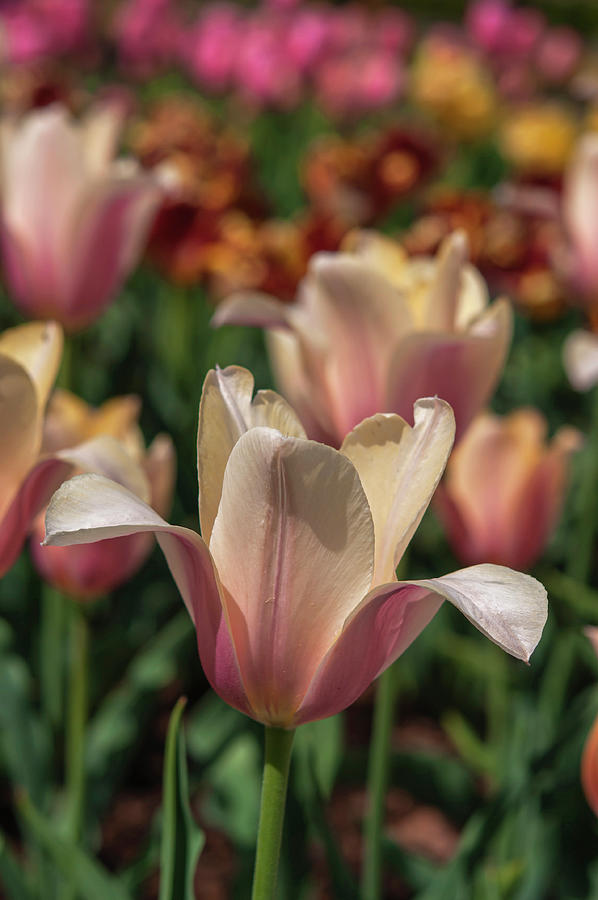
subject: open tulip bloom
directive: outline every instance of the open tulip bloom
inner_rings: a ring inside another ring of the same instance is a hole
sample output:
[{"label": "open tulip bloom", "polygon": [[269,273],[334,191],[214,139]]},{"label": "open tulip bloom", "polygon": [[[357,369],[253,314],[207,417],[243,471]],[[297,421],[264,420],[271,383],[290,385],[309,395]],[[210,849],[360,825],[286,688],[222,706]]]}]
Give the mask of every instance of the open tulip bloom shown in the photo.
[{"label": "open tulip bloom", "polygon": [[447,461],[454,437],[454,418],[449,404],[434,398],[416,402],[414,428],[393,413],[367,418],[346,437],[340,451],[307,439],[293,410],[275,392],[261,391],[252,402],[253,378],[246,370],[232,367],[208,373],[202,394],[198,438],[201,536],[186,528],[170,525],[132,492],[100,475],[82,475],[63,484],[52,500],[46,518],[47,544],[69,545],[147,531],[155,532],[196,628],[201,661],[212,687],[231,705],[265,724],[290,729],[301,723],[333,715],[348,706],[410,644],[447,599],[480,630],[512,655],[527,661],[540,636],[546,616],[546,592],[533,578],[493,565],[475,566],[440,578],[413,582],[396,582],[395,569],[430,500]]},{"label": "open tulip bloom", "polygon": [[14,562],[31,527],[34,518],[43,508],[58,485],[76,469],[106,473],[118,472],[121,480],[135,491],[140,491],[137,468],[123,447],[114,439],[99,437],[58,450],[46,451],[43,445],[44,416],[47,399],[59,367],[63,341],[61,328],[55,322],[41,323],[36,322],[8,329],[0,335],[0,576],[5,574]]},{"label": "open tulip bloom", "polygon": [[340,450],[309,440],[291,407],[273,391],[260,391],[252,401],[253,378],[247,370],[232,367],[207,373],[200,406],[198,438],[199,509],[202,537],[187,528],[170,525],[134,493],[100,475],[82,475],[65,482],[52,499],[46,517],[46,543],[65,545],[154,531],[195,626],[201,663],[213,688],[229,704],[268,726],[262,802],[253,898],[273,897],[293,728],[300,724],[333,715],[348,706],[406,649],[447,599],[489,638],[515,656],[527,661],[540,637],[547,613],[546,591],[533,578],[496,565],[479,565],[432,580],[397,582],[395,569],[439,482],[454,440],[454,417],[449,404],[436,398],[416,401],[413,428],[396,414],[376,415],[361,422],[346,437]]},{"label": "open tulip bloom", "polygon": [[348,234],[339,253],[315,253],[300,287],[296,304],[284,303],[263,293],[236,293],[219,305],[213,324],[260,325],[268,330],[268,348],[278,385],[298,413],[310,436],[338,447],[348,432],[367,416],[389,411],[410,418],[416,399],[437,394],[452,405],[456,419],[458,437],[487,402],[502,371],[512,332],[512,315],[509,303],[502,298],[489,305],[487,288],[481,274],[467,262],[467,240],[463,231],[449,235],[435,258],[410,258],[397,243],[374,232],[361,231]]}]

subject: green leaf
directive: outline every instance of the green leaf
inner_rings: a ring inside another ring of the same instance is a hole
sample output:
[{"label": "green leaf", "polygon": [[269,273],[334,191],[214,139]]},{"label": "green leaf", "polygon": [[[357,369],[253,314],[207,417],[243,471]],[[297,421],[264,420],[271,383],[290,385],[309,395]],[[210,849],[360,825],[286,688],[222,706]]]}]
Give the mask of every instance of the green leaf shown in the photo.
[{"label": "green leaf", "polygon": [[41,814],[33,805],[26,794],[22,794],[18,802],[19,810],[26,824],[39,844],[49,855],[63,876],[66,885],[71,885],[83,900],[133,900],[118,878],[111,875],[98,863],[77,846],[59,835],[54,824]]},{"label": "green leaf", "polygon": [[198,859],[204,845],[205,837],[194,821],[189,804],[188,794],[189,790],[184,736],[181,728],[182,714],[187,701],[182,697],[176,704],[170,719],[166,741],[163,783],[163,799],[164,807],[161,855],[160,900],[194,900],[193,880]]},{"label": "green leaf", "polygon": [[0,883],[6,892],[8,900],[33,900],[33,895],[29,887],[25,874],[19,864],[10,851],[4,836],[0,833]]}]

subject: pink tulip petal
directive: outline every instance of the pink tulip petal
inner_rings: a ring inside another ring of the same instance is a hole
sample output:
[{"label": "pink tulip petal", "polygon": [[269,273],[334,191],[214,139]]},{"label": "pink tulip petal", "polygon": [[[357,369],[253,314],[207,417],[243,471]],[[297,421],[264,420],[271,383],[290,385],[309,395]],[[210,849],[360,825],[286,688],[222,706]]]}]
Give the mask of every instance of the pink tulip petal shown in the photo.
[{"label": "pink tulip petal", "polygon": [[[321,349],[327,391],[330,401],[329,411],[338,441],[342,440],[349,430],[374,411],[390,411],[385,403],[386,374],[396,342],[409,326],[410,316],[401,294],[384,276],[352,254],[317,254],[312,260],[310,268],[311,278],[305,285],[327,341]],[[314,341],[313,335],[308,330],[301,338],[307,347]],[[312,379],[312,391],[322,390],[321,380]]]},{"label": "pink tulip petal", "polygon": [[225,474],[221,500],[209,547],[219,572],[227,614],[247,694],[258,719],[282,726],[290,722],[323,656],[339,634],[346,618],[370,586],[373,560],[373,526],[366,498],[354,467],[344,456],[324,445],[283,435],[271,429],[254,428],[241,437],[231,452]]},{"label": "pink tulip petal", "polygon": [[284,399],[272,391],[259,391],[253,399],[254,378],[248,370],[234,365],[222,370],[218,368],[209,371],[204,382],[200,404],[197,452],[199,488],[200,523],[204,540],[209,543],[220,500],[225,469],[230,454],[236,442],[248,429],[260,425],[275,428],[283,434],[305,438],[305,432],[293,410]]},{"label": "pink tulip petal", "polygon": [[342,444],[341,452],[351,460],[357,469],[371,509],[374,523],[376,548],[375,584],[393,581],[398,562],[421,520],[442,475],[453,444],[455,427],[453,412],[448,404],[436,398],[417,400],[414,410],[415,427],[411,427],[397,415],[378,415],[365,420],[350,433]]},{"label": "pink tulip petal", "polygon": [[0,577],[8,571],[16,559],[35,517],[46,504],[54,491],[68,474],[71,468],[68,463],[58,459],[47,459],[37,464],[26,477],[0,522]]},{"label": "pink tulip petal", "polygon": [[419,397],[438,395],[453,407],[457,425],[457,436],[461,435],[473,417],[487,401],[500,375],[511,337],[512,314],[507,301],[496,301],[466,334],[412,333],[398,343],[392,363],[388,385],[388,398],[385,404],[386,409],[391,409],[409,420],[414,403]]},{"label": "pink tulip petal", "polygon": [[374,678],[392,663],[409,645],[429,622],[445,599],[454,605],[484,634],[508,653],[527,662],[540,638],[547,614],[546,592],[540,583],[531,577],[500,566],[482,565],[461,570],[437,579],[383,585],[372,590],[347,620],[340,636],[324,659],[313,680],[296,715],[295,724],[334,714],[353,702]]},{"label": "pink tulip petal", "polygon": [[121,486],[99,475],[81,475],[63,483],[50,502],[46,517],[46,545],[65,546],[147,532],[154,532],[163,551],[174,579],[196,628],[200,657],[208,680],[224,700],[247,714],[252,715],[247,702],[220,597],[218,578],[208,549],[198,534],[186,528],[170,525],[145,503]]},{"label": "pink tulip petal", "polygon": [[368,601],[351,619],[323,661],[307,691],[294,720],[295,725],[333,715],[348,707],[363,693],[373,680],[407,648],[434,616],[444,600],[426,589],[413,586],[400,586],[395,583],[376,588],[369,596]]},{"label": "pink tulip petal", "polygon": [[573,159],[567,171],[564,187],[563,200],[563,216],[573,247],[577,269],[574,274],[577,281],[590,290],[595,290],[598,283],[598,263],[596,255],[597,235],[596,216],[595,212],[598,204],[598,135],[587,135],[579,143]]},{"label": "pink tulip petal", "polygon": [[463,269],[468,257],[468,241],[465,232],[459,230],[452,233],[443,243],[439,251],[435,268],[434,277],[429,290],[425,320],[438,330],[453,331],[456,321],[463,275]]},{"label": "pink tulip petal", "polygon": [[161,198],[161,191],[155,180],[149,177],[140,176],[133,178],[108,180],[95,185],[82,196],[80,206],[72,218],[71,246],[69,250],[71,261],[61,260],[66,279],[58,302],[63,303],[62,320],[69,329],[79,329],[93,321],[111,300],[123,280],[136,263]]}]

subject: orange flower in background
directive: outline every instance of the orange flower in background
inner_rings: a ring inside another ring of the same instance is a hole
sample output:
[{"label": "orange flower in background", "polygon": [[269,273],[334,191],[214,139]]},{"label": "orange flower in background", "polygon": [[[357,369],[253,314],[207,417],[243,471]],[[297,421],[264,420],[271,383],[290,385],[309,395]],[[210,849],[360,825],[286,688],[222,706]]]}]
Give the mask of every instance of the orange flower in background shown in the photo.
[{"label": "orange flower in background", "polygon": [[268,329],[268,346],[277,383],[299,413],[309,434],[337,446],[359,421],[378,412],[394,412],[409,419],[416,399],[436,394],[451,403],[460,434],[489,397],[502,370],[511,336],[512,312],[505,299],[489,305],[487,289],[478,271],[466,263],[467,241],[461,232],[447,238],[436,258],[409,258],[398,244],[372,232],[354,232],[345,239],[340,253],[318,253],[312,258],[307,275],[300,284],[296,304],[285,304],[267,294],[245,293],[234,295],[220,304],[213,321],[215,325],[232,324],[262,325]]},{"label": "orange flower in background", "polygon": [[96,319],[104,310],[138,260],[152,220],[163,193],[156,176],[142,173],[132,160],[113,160],[122,121],[122,104],[105,103],[90,111],[77,125],[59,104],[30,112],[20,119],[4,119],[0,135],[0,237],[5,279],[15,304],[29,317],[57,319],[68,331],[80,330]]},{"label": "orange flower in background", "polygon": [[581,444],[581,434],[573,428],[562,428],[548,445],[546,441],[546,420],[536,409],[522,409],[504,417],[484,413],[476,418],[450,457],[445,476],[436,493],[434,503],[455,554],[467,566],[485,560],[523,570],[529,569],[540,556],[558,521],[564,499],[570,456]]},{"label": "orange flower in background", "polygon": [[[103,473],[123,483],[145,500],[161,515],[167,515],[171,509],[175,472],[175,454],[171,439],[166,435],[158,435],[146,451],[142,435],[137,423],[140,410],[140,399],[134,396],[124,396],[111,399],[98,408],[91,407],[73,394],[61,390],[54,393],[49,404],[44,430],[44,450],[54,452],[101,436],[116,439],[130,460],[129,470],[120,472],[118,467]],[[133,576],[152,550],[152,536],[140,534],[102,542],[97,544],[68,547],[42,547],[44,526],[43,514],[37,520],[32,535],[30,549],[35,566],[42,578],[66,593],[78,599],[89,599],[109,592]]]}]

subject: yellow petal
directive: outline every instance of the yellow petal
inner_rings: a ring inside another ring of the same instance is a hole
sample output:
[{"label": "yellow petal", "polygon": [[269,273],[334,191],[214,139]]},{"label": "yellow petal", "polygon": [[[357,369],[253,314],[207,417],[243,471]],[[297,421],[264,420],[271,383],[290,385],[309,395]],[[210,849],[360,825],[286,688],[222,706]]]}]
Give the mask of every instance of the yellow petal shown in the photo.
[{"label": "yellow petal", "polygon": [[366,494],[373,517],[376,541],[376,558],[374,585],[394,580],[396,567],[408,543],[415,531],[429,503],[444,470],[454,440],[455,422],[450,405],[436,397],[417,400],[414,409],[414,427],[409,426],[400,416],[379,414],[365,420],[346,437],[340,450],[355,464]]},{"label": "yellow petal", "polygon": [[305,432],[295,413],[285,400],[273,391],[259,391],[253,400],[254,378],[248,370],[234,365],[222,370],[217,368],[209,371],[204,382],[200,406],[197,450],[198,455],[199,503],[201,529],[205,541],[209,543],[214,520],[218,511],[225,468],[230,454],[236,442],[248,429],[261,425],[273,427],[284,434],[305,438]]}]

